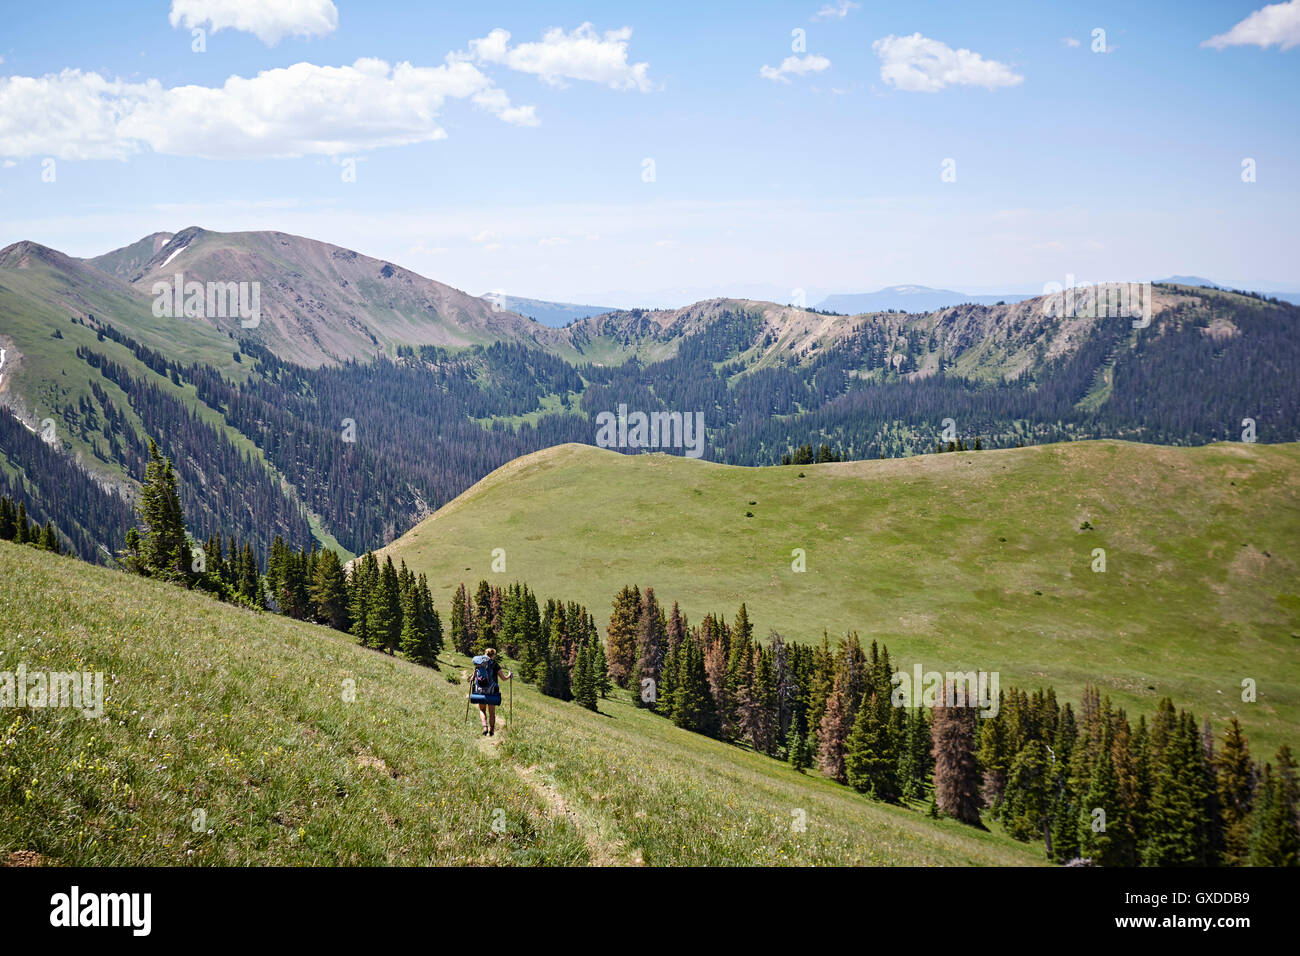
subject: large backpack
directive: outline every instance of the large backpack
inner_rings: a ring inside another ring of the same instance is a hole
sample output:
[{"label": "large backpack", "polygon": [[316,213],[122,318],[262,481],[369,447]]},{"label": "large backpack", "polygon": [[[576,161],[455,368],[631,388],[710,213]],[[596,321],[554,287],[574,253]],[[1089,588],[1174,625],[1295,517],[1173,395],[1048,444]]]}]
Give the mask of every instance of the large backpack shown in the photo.
[{"label": "large backpack", "polygon": [[471,691],[471,699],[476,702],[495,703],[500,703],[500,691],[497,678],[498,666],[495,660],[485,655],[473,657],[474,672]]}]

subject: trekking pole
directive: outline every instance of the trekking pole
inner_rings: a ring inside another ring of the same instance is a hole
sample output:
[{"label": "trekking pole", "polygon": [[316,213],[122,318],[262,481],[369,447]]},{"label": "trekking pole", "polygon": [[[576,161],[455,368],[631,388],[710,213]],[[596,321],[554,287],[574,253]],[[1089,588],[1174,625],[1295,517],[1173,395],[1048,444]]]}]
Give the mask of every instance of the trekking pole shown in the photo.
[{"label": "trekking pole", "polygon": [[507,723],[508,729],[512,729],[513,696],[513,673],[512,673],[508,682],[510,687],[509,703]]}]

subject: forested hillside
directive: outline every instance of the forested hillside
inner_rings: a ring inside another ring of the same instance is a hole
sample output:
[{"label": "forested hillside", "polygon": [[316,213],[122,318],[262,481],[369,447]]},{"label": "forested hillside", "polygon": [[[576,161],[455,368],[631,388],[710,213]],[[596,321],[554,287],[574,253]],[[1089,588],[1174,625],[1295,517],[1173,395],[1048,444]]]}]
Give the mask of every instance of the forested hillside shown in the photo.
[{"label": "forested hillside", "polygon": [[[1151,326],[1135,329],[1129,319],[1049,315],[1040,299],[1000,306],[965,305],[928,314],[839,316],[745,300],[712,300],[679,310],[613,312],[549,330],[452,289],[349,251],[278,233],[219,234],[192,229],[154,235],[95,260],[76,260],[28,242],[0,251],[0,402],[16,420],[5,428],[3,480],[14,495],[53,520],[78,554],[103,557],[121,548],[121,515],[140,484],[150,438],[174,461],[193,534],[235,535],[263,556],[277,535],[296,548],[313,541],[353,555],[386,544],[494,469],[523,454],[566,442],[596,443],[596,417],[619,410],[700,415],[706,430],[704,458],[744,466],[811,460],[800,448],[821,449],[820,460],[890,458],[979,443],[983,449],[1106,436],[1182,445],[1250,436],[1264,443],[1300,439],[1300,385],[1289,372],[1300,362],[1296,306],[1218,290],[1157,286]],[[179,268],[199,276],[251,275],[264,282],[268,321],[245,329],[237,318],[166,317],[153,314],[150,282]],[[38,460],[20,431],[34,432],[88,479],[61,482],[65,495],[37,494],[60,469]]]}]

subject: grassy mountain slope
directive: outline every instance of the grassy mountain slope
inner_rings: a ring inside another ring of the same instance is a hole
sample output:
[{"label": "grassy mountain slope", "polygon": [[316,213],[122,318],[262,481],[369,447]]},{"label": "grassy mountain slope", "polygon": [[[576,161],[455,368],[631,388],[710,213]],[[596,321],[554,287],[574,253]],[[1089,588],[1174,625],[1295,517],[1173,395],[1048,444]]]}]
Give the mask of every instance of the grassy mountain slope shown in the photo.
[{"label": "grassy mountain slope", "polygon": [[[91,865],[459,864],[1035,864],[1042,852],[1003,836],[870,801],[814,775],[800,776],[781,763],[679,730],[623,700],[602,701],[600,714],[547,698],[521,683],[514,688],[514,726],[488,741],[464,722],[464,685],[446,682],[465,662],[445,662],[442,674],[360,648],[327,629],[244,611],[161,584],[0,542],[0,669],[104,671],[106,691],[103,720],[88,720],[71,710],[5,710],[0,719],[0,859],[17,850],[33,850],[50,862]],[[806,831],[793,829],[796,810],[806,813]],[[355,681],[355,700],[344,701],[344,681]]]},{"label": "grassy mountain slope", "polygon": [[173,236],[171,232],[156,232],[124,247],[84,260],[94,267],[129,282],[141,272],[146,265]]},{"label": "grassy mountain slope", "polygon": [[[660,455],[630,457],[579,445],[561,446],[522,458],[494,472],[385,550],[439,584],[443,601],[457,582],[525,580],[542,595],[582,601],[600,617],[624,583],[654,586],[661,602],[678,601],[693,623],[710,611],[731,617],[744,600],[760,637],[773,627],[787,638],[808,642],[849,630],[886,641],[897,662],[939,670],[997,670],[1003,685],[1053,685],[1070,700],[1090,681],[1134,712],[1150,712],[1165,694],[1217,724],[1235,713],[1261,745],[1296,739],[1300,716],[1300,445],[1240,444],[1174,448],[1105,441],[811,466],[740,468]],[[1242,704],[1240,684],[1247,676],[1258,681],[1259,702]],[[507,573],[490,572],[494,548],[506,549]],[[792,549],[806,551],[806,573],[792,571]],[[1106,572],[1091,571],[1096,547],[1106,551]]]},{"label": "grassy mountain slope", "polygon": [[[495,310],[490,303],[395,265],[323,242],[277,232],[219,233],[192,227],[177,232],[149,261],[132,283],[146,292],[157,282],[172,282],[176,273],[183,273],[187,282],[260,282],[261,324],[255,329],[236,332],[261,342],[283,359],[310,366],[350,359],[366,359],[397,344],[459,346],[503,340],[547,342],[558,337],[553,331],[507,310]],[[238,327],[238,321],[211,319],[213,323]]]}]

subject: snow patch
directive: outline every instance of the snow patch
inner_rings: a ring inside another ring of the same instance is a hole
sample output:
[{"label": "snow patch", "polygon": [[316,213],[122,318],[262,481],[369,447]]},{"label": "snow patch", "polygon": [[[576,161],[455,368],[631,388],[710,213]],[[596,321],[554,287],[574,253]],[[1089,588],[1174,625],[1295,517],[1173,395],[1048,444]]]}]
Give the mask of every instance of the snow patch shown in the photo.
[{"label": "snow patch", "polygon": [[183,251],[188,248],[188,243],[172,253],[164,262],[159,268],[164,268]]}]

